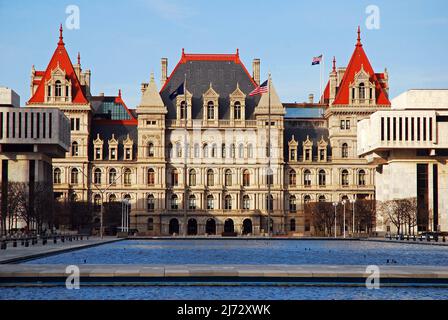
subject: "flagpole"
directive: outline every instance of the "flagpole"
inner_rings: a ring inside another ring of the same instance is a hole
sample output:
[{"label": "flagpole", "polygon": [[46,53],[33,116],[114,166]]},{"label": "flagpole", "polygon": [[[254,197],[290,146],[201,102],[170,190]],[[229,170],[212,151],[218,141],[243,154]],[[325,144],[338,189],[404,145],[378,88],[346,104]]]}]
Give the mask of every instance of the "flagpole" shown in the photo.
[{"label": "flagpole", "polygon": [[184,141],[184,191],[184,222],[183,235],[186,236],[187,234],[188,221],[187,220],[187,152],[187,135],[188,133],[187,129],[188,113],[187,94],[186,85],[187,78],[185,73],[184,84],[184,92],[185,110],[185,114],[184,124],[185,128]]},{"label": "flagpole", "polygon": [[269,177],[268,181],[268,197],[267,201],[268,221],[267,226],[268,224],[268,236],[270,237],[272,236],[271,231],[271,181],[273,181],[273,173],[271,169],[271,113],[271,75],[269,72],[268,79],[268,166],[267,177]]}]

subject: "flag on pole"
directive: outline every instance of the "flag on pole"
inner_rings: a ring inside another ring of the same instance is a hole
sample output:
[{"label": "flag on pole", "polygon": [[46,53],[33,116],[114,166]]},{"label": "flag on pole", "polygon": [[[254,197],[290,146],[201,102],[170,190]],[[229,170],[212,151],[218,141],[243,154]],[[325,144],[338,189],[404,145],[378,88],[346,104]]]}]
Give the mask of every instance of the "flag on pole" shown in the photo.
[{"label": "flag on pole", "polygon": [[184,93],[184,83],[181,83],[179,87],[173,92],[171,93],[169,97],[171,100],[175,98],[179,95],[185,94]]},{"label": "flag on pole", "polygon": [[319,55],[321,56],[313,57],[312,64],[313,65],[317,65],[321,63],[323,58],[323,55]]},{"label": "flag on pole", "polygon": [[251,92],[250,91],[249,96],[259,95],[260,94],[267,93],[268,91],[268,80],[267,80],[264,82],[256,88]]}]

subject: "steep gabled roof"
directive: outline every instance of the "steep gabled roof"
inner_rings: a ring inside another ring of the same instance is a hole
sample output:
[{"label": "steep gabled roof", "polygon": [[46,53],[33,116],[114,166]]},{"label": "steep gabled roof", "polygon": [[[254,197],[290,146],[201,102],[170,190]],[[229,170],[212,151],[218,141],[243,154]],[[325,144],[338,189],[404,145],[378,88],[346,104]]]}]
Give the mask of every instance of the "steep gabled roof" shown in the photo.
[{"label": "steep gabled roof", "polygon": [[350,85],[354,80],[357,73],[363,68],[365,72],[369,74],[370,78],[369,81],[375,84],[376,90],[376,104],[381,105],[391,105],[387,94],[378,78],[378,74],[375,73],[365,52],[362,45],[360,35],[360,29],[358,26],[358,38],[356,46],[340,85],[335,99],[333,103],[335,105],[348,105],[349,103],[350,90],[349,89]]},{"label": "steep gabled roof", "polygon": [[63,40],[62,29],[62,24],[60,27],[60,33],[58,45],[45,71],[36,71],[36,75],[42,75],[42,79],[38,83],[37,90],[27,103],[30,104],[45,103],[45,83],[50,80],[52,71],[59,67],[60,69],[65,71],[67,79],[71,80],[72,88],[72,102],[76,104],[87,104],[88,102],[78,78],[74,70],[72,63],[66,50]]},{"label": "steep gabled roof", "polygon": [[210,83],[212,83],[213,89],[219,96],[218,105],[219,103],[219,119],[230,119],[230,96],[238,85],[242,93],[246,94],[245,103],[246,119],[251,119],[255,108],[259,100],[258,96],[251,97],[247,95],[257,87],[257,85],[249,73],[240,59],[238,49],[236,54],[187,54],[182,49],[182,56],[159,92],[164,104],[167,108],[167,119],[176,119],[176,100],[171,95],[185,80],[186,75],[186,84],[187,92],[191,92],[192,110],[192,115],[193,119],[201,119],[203,116],[203,95],[210,87]]}]

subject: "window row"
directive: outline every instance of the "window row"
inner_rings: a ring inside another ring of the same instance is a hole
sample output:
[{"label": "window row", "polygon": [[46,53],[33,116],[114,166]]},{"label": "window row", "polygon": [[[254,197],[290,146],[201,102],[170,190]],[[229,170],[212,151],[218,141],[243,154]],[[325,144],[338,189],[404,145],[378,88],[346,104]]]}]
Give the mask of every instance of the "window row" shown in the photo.
[{"label": "window row", "polygon": [[[197,142],[193,147],[193,158],[216,158],[220,157],[223,158],[236,158],[237,155],[239,159],[240,158],[253,158],[253,145],[249,143],[246,147],[243,143],[239,144],[237,149],[236,144],[231,144],[228,146],[222,143],[220,149],[215,143],[210,145],[205,142],[201,147]],[[168,150],[168,157],[172,158],[176,157],[181,158],[186,155],[187,158],[191,157],[191,152],[189,143],[186,147],[187,154],[183,154],[184,151],[180,143],[176,143],[175,145],[169,143]],[[148,157],[154,157],[154,146],[150,143],[148,147]]]},{"label": "window row", "polygon": [[381,141],[433,141],[433,119],[430,117],[381,117]]},{"label": "window row", "polygon": [[[318,178],[318,186],[327,186],[327,174],[325,170],[322,169],[317,172]],[[312,186],[312,174],[310,170],[307,169],[303,171],[303,186]],[[357,173],[357,186],[366,186],[366,174],[365,170],[360,169]],[[340,182],[342,186],[349,186],[349,171],[345,169],[341,171],[340,178]],[[288,175],[289,179],[288,182],[289,186],[297,186],[297,174],[295,170],[291,169]]]}]

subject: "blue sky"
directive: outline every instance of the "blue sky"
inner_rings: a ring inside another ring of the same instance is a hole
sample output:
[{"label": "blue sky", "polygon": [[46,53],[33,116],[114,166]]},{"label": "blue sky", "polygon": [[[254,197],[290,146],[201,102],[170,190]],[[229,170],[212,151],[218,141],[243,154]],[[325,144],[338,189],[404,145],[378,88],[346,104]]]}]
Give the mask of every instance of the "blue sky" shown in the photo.
[{"label": "blue sky", "polygon": [[[261,58],[262,79],[270,71],[278,92],[283,102],[306,101],[309,93],[319,94],[319,66],[311,67],[311,57],[324,53],[326,58],[326,77],[330,70],[332,56],[336,55],[338,67],[346,65],[353,51],[356,40],[356,27],[361,24],[364,47],[376,72],[382,72],[387,66],[390,76],[391,97],[411,88],[448,88],[448,14],[448,2],[444,0],[437,1],[409,0],[290,1],[231,0],[221,1],[200,0],[62,1],[16,1],[0,0],[0,85],[12,88],[20,94],[22,105],[29,99],[30,70],[33,63],[38,71],[45,69],[56,47],[59,23],[65,23],[67,16],[65,12],[68,5],[77,5],[80,10],[80,30],[64,30],[64,42],[74,63],[77,52],[81,51],[82,67],[92,69],[92,93],[116,94],[121,87],[126,104],[133,109],[139,103],[141,82],[149,80],[150,71],[154,71],[158,80],[160,76],[160,57],[168,57],[170,72],[178,61],[183,47],[187,53],[233,53],[239,47],[241,58],[251,73],[252,58]],[[365,23],[368,16],[365,12],[368,5],[376,5],[380,10],[380,29],[367,30]]]}]

